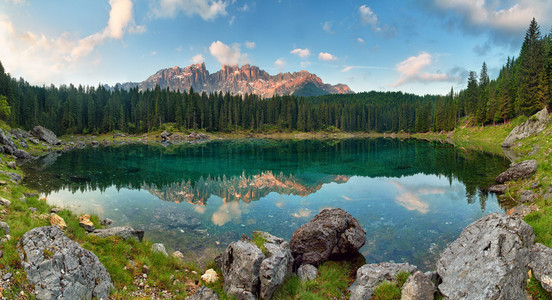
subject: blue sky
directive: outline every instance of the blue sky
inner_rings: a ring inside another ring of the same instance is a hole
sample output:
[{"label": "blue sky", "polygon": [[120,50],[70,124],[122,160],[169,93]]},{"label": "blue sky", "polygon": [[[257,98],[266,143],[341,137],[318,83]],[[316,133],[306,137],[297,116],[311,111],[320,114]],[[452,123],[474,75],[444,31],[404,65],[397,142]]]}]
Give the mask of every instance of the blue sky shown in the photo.
[{"label": "blue sky", "polygon": [[92,85],[144,80],[158,70],[176,65],[181,67],[203,61],[210,72],[217,72],[222,64],[256,65],[272,74],[305,70],[317,74],[326,83],[346,83],[354,91],[402,91],[420,94],[446,94],[452,86],[457,90],[466,86],[467,73],[471,70],[479,72],[484,61],[488,64],[491,78],[495,77],[508,56],[517,56],[526,30],[532,18],[536,18],[543,34],[549,33],[552,23],[552,0],[413,0],[379,1],[223,0],[58,0],[54,1],[0,0],[0,60],[11,76],[24,78],[32,84],[75,84]]}]

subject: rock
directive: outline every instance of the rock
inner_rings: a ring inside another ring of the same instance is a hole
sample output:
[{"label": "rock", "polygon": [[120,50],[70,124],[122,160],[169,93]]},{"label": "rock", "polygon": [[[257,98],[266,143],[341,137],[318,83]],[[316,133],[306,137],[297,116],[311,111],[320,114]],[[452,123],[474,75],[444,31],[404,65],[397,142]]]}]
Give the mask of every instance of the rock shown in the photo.
[{"label": "rock", "polygon": [[503,184],[498,184],[500,185],[494,185],[489,188],[488,191],[492,193],[499,194],[504,194],[506,192],[507,186]]},{"label": "rock", "polygon": [[124,239],[129,239],[134,238],[141,242],[143,238],[144,234],[144,230],[135,230],[129,226],[123,226],[119,227],[114,227],[106,229],[96,229],[90,234],[93,235],[105,238],[111,236],[118,236]]},{"label": "rock", "polygon": [[67,226],[63,218],[56,214],[52,214],[49,219],[50,223],[52,226],[56,226],[61,229],[65,229]]},{"label": "rock", "polygon": [[164,255],[164,256],[168,256],[168,254],[166,250],[164,245],[161,243],[156,243],[154,244],[153,244],[151,249],[153,253],[154,252],[158,252]]},{"label": "rock", "polygon": [[35,126],[30,132],[31,134],[37,138],[46,142],[51,145],[59,145],[62,143],[61,142],[54,133],[50,130],[41,126]]},{"label": "rock", "polygon": [[26,151],[21,149],[16,149],[13,154],[19,159],[30,159],[34,158],[33,156]]},{"label": "rock", "polygon": [[5,222],[0,222],[0,230],[2,230],[2,236],[5,235],[9,235],[10,233],[10,229],[9,225]]},{"label": "rock", "polygon": [[34,144],[39,144],[40,142],[38,139],[34,138],[30,137],[32,138],[28,138],[28,140]]},{"label": "rock", "polygon": [[523,218],[527,215],[535,210],[534,207],[526,205],[519,205],[514,207],[507,212],[507,215],[515,217]]},{"label": "rock", "polygon": [[221,268],[224,279],[224,289],[229,296],[234,296],[239,299],[248,299],[255,300],[260,291],[260,282],[259,275],[261,263],[266,258],[262,251],[250,242],[242,239],[238,241],[231,243],[223,254],[221,260]]},{"label": "rock", "polygon": [[539,243],[536,243],[531,250],[530,262],[529,266],[536,279],[540,282],[542,287],[548,292],[552,292],[552,249],[549,248]]},{"label": "rock", "polygon": [[371,299],[373,293],[378,285],[385,280],[392,281],[396,281],[396,276],[401,270],[412,274],[417,271],[417,267],[406,263],[393,263],[385,262],[378,264],[368,264],[364,265],[358,269],[355,281],[349,289],[351,293],[350,299],[352,300]]},{"label": "rock", "polygon": [[201,133],[191,132],[187,137],[188,140],[204,140],[209,139],[209,136],[205,134]]},{"label": "rock", "polygon": [[11,161],[7,163],[7,166],[12,169],[16,169],[17,167],[17,166],[15,161]]},{"label": "rock", "polygon": [[500,184],[503,184],[504,182],[518,179],[523,178],[527,178],[533,175],[537,170],[538,164],[536,160],[526,160],[521,162],[513,164],[511,167],[496,177],[495,181]]},{"label": "rock", "polygon": [[431,281],[434,285],[435,287],[439,285],[442,281],[440,277],[436,271],[429,271],[424,273]]},{"label": "rock", "polygon": [[201,278],[205,283],[213,283],[217,281],[218,279],[218,275],[215,270],[211,269],[207,269],[209,270],[206,270],[205,274],[202,275]]},{"label": "rock", "polygon": [[201,221],[197,213],[193,211],[181,210],[176,210],[170,207],[162,207],[156,208],[153,212],[153,222],[158,223],[162,226],[166,228],[187,228],[192,229],[197,227],[201,225]]},{"label": "rock", "polygon": [[521,139],[526,138],[532,135],[540,132],[545,129],[550,122],[550,117],[547,111],[547,108],[545,107],[527,120],[523,123],[515,127],[506,138],[502,144],[502,147],[508,148],[512,146],[516,141]]},{"label": "rock", "polygon": [[525,190],[521,192],[520,197],[520,202],[522,203],[533,202],[535,198],[536,197],[534,192],[530,190]]},{"label": "rock", "polygon": [[17,183],[21,182],[22,178],[22,176],[20,174],[9,172],[0,171],[0,173],[4,174],[9,176],[13,182]]},{"label": "rock", "polygon": [[437,264],[437,272],[442,279],[442,283],[438,287],[443,296],[453,299],[526,299],[525,287],[529,260],[530,248],[536,239],[531,227],[521,219],[498,213],[494,213],[483,217],[468,226],[463,230],[458,239],[451,243],[441,254]]},{"label": "rock", "polygon": [[172,134],[171,132],[163,131],[160,135],[161,139],[164,140],[168,140],[169,138]]},{"label": "rock", "polygon": [[7,242],[11,240],[11,235],[7,234],[8,235],[4,235],[1,239],[2,244],[3,243]]},{"label": "rock", "polygon": [[11,203],[11,201],[2,197],[0,197],[0,205],[7,207],[10,207]]},{"label": "rock", "polygon": [[365,244],[366,232],[360,225],[357,220],[348,213],[338,207],[334,209],[324,209],[310,221],[302,226],[294,232],[290,241],[290,246],[293,256],[296,261],[296,265],[307,264],[317,265],[328,260],[331,256],[348,256],[356,254],[361,247]]},{"label": "rock", "polygon": [[303,282],[304,281],[312,280],[316,279],[318,270],[315,266],[308,264],[303,264],[298,268],[297,273],[297,274]]},{"label": "rock", "polygon": [[17,148],[11,136],[8,132],[4,132],[1,128],[0,130],[0,144],[2,145],[3,151],[4,153],[12,155],[14,154]]},{"label": "rock", "polygon": [[90,218],[90,215],[86,214],[85,214],[79,217],[79,226],[84,228],[87,232],[93,232],[95,229],[95,227],[93,223]]},{"label": "rock", "polygon": [[182,260],[184,259],[184,255],[179,251],[174,251],[171,256],[179,259]]},{"label": "rock", "polygon": [[34,285],[37,299],[90,299],[94,297],[98,299],[108,299],[110,291],[113,287],[109,273],[93,253],[83,248],[77,243],[67,238],[57,226],[37,227],[24,234],[19,241],[20,258],[30,284]]},{"label": "rock", "polygon": [[409,277],[403,286],[401,294],[401,300],[434,300],[435,287],[433,283],[424,273],[418,271]]},{"label": "rock", "polygon": [[145,274],[149,274],[150,269],[149,268],[147,265],[143,265],[142,268],[142,272]]},{"label": "rock", "polygon": [[12,278],[13,276],[13,274],[9,272],[2,275],[2,280],[6,281]]},{"label": "rock", "polygon": [[100,223],[100,224],[104,226],[108,226],[112,224],[113,222],[112,220],[108,218],[105,218],[101,220]]},{"label": "rock", "polygon": [[31,213],[37,212],[38,209],[34,207],[29,207],[29,211],[33,212]]},{"label": "rock", "polygon": [[265,241],[264,245],[267,257],[263,260],[260,267],[259,276],[261,285],[260,288],[260,297],[263,299],[270,299],[278,287],[284,282],[286,278],[292,274],[293,260],[292,254],[288,243],[282,239],[265,232],[254,231],[252,236],[256,236],[260,235]]},{"label": "rock", "polygon": [[50,213],[56,213],[62,210],[61,208],[53,207],[50,211]]},{"label": "rock", "polygon": [[214,291],[209,288],[205,286],[201,286],[194,295],[187,297],[186,300],[218,300],[219,298],[217,294]]},{"label": "rock", "polygon": [[91,142],[91,146],[94,147],[98,147],[100,144],[98,141],[94,140],[92,141]]}]

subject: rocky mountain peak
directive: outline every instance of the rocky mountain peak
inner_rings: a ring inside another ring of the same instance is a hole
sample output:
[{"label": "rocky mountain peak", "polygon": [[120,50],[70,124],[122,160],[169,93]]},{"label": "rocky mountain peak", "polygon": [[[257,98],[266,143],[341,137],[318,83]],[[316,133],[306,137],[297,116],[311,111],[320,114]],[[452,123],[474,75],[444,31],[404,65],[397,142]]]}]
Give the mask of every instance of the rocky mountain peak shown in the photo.
[{"label": "rocky mountain peak", "polygon": [[317,76],[304,70],[292,73],[280,73],[276,75],[271,75],[258,67],[247,64],[241,66],[235,65],[222,65],[221,70],[211,74],[206,68],[204,62],[195,64],[183,68],[176,66],[158,71],[147,79],[137,84],[126,83],[119,86],[126,87],[138,86],[139,90],[154,89],[157,84],[163,89],[168,88],[174,91],[178,90],[183,91],[188,91],[191,87],[196,91],[200,92],[204,91],[208,93],[217,92],[236,94],[256,94],[266,98],[271,97],[277,94],[280,95],[292,94],[296,91],[304,87],[308,84],[310,90],[314,89],[318,94],[352,93],[349,87],[343,84],[334,85],[326,84]]}]

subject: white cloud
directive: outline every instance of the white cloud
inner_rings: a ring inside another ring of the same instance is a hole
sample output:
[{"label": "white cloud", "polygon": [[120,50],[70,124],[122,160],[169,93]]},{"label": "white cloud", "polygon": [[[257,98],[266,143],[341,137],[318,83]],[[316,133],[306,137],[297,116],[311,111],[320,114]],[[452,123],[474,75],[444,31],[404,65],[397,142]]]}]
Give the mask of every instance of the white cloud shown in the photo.
[{"label": "white cloud", "polygon": [[181,12],[189,16],[198,15],[205,20],[211,20],[216,18],[219,16],[223,16],[227,15],[226,6],[227,8],[229,2],[217,0],[156,0],[153,6],[153,13],[156,17],[163,18],[174,18]]},{"label": "white cloud", "polygon": [[412,56],[396,65],[396,71],[400,74],[400,78],[391,86],[396,87],[404,84],[414,82],[425,82],[448,81],[454,80],[448,76],[450,75],[439,73],[433,73],[423,72],[424,69],[429,66],[432,62],[432,58],[430,54],[426,52],[423,52],[417,56]]},{"label": "white cloud", "polygon": [[287,63],[286,62],[284,58],[280,58],[278,59],[274,62],[274,65],[281,71],[283,70]]},{"label": "white cloud", "polygon": [[152,51],[150,54],[152,55],[150,56],[154,56],[158,54],[157,53],[156,51]]},{"label": "white cloud", "polygon": [[110,39],[120,40],[124,37],[125,32],[140,33],[145,31],[145,26],[135,26],[133,18],[133,4],[131,0],[109,0],[111,8],[107,26],[102,30],[80,39],[73,34],[66,32],[57,37],[52,38],[40,33],[39,34],[18,29],[7,15],[0,15],[0,46],[0,56],[4,65],[12,72],[18,72],[28,80],[43,83],[51,83],[56,77],[63,77],[68,70],[76,67],[75,65],[82,58],[90,54],[98,46]]},{"label": "white cloud", "polygon": [[23,4],[27,1],[25,0],[4,0],[4,2],[10,3],[18,5]]},{"label": "white cloud", "polygon": [[230,26],[234,24],[233,23],[235,22],[236,17],[234,16],[233,16],[229,19],[228,23]]},{"label": "white cloud", "polygon": [[241,54],[240,44],[233,44],[229,46],[225,44],[220,41],[216,41],[211,44],[209,48],[210,54],[216,58],[221,64],[232,65],[245,64],[249,62],[247,53]]},{"label": "white cloud", "polygon": [[245,12],[249,10],[249,8],[248,4],[245,4],[241,7],[237,9],[240,11]]},{"label": "white cloud", "polygon": [[256,43],[255,42],[245,41],[245,43],[244,43],[246,48],[251,49],[255,48],[256,47]]},{"label": "white cloud", "polygon": [[357,42],[361,43],[365,43],[365,40],[359,37],[358,39],[357,37]]},{"label": "white cloud", "polygon": [[453,20],[457,21],[459,27],[463,30],[473,33],[489,32],[494,41],[511,41],[512,39],[519,40],[523,38],[523,33],[527,29],[532,18],[536,18],[542,28],[548,29],[552,24],[550,16],[552,13],[552,1],[532,0],[504,1],[485,1],[481,0],[473,1],[451,0],[431,0],[430,5],[442,11],[452,13]]},{"label": "white cloud", "polygon": [[311,62],[309,61],[302,61],[300,64],[301,67],[304,68],[309,67],[307,66],[311,65]]},{"label": "white cloud", "polygon": [[334,34],[336,33],[332,30],[332,26],[331,22],[327,21],[325,22],[324,22],[322,27],[324,31],[330,34]]},{"label": "white cloud", "polygon": [[351,70],[355,68],[354,66],[346,66],[345,68],[340,71],[342,72],[346,72]]},{"label": "white cloud", "polygon": [[321,52],[320,54],[319,52],[318,58],[319,60],[328,61],[332,61],[337,60],[337,57],[329,53],[325,52]]},{"label": "white cloud", "polygon": [[299,56],[301,58],[308,58],[311,54],[310,50],[306,48],[305,49],[297,48],[290,52],[291,54],[295,54]]},{"label": "white cloud", "polygon": [[387,37],[391,37],[395,36],[396,32],[396,28],[391,26],[385,25],[380,25],[378,17],[371,8],[366,5],[359,6],[359,11],[361,22],[365,25],[369,25],[373,32],[377,32],[386,35]]},{"label": "white cloud", "polygon": [[196,64],[204,62],[205,60],[202,54],[198,54],[192,57],[192,63]]}]

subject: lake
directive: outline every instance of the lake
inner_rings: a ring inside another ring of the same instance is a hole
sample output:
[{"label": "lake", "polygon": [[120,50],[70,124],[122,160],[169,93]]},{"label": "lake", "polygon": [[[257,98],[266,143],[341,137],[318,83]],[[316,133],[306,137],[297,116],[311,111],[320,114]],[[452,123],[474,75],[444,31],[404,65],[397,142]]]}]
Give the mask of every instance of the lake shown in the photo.
[{"label": "lake", "polygon": [[323,208],[339,207],[353,215],[367,232],[367,243],[361,250],[368,263],[385,261],[408,262],[427,270],[433,267],[440,251],[458,236],[464,227],[486,214],[504,211],[495,197],[486,191],[498,174],[507,168],[509,161],[504,157],[456,148],[451,145],[410,139],[379,139],[322,140],[232,140],[174,145],[150,145],[136,144],[82,149],[61,153],[53,153],[24,165],[24,184],[41,192],[50,204],[80,213],[94,214],[114,220],[113,226],[128,225],[145,230],[148,240],[164,243],[169,249],[179,250],[192,259],[212,258],[244,233],[249,235],[256,230],[261,230],[289,240],[296,229],[311,219]]}]

